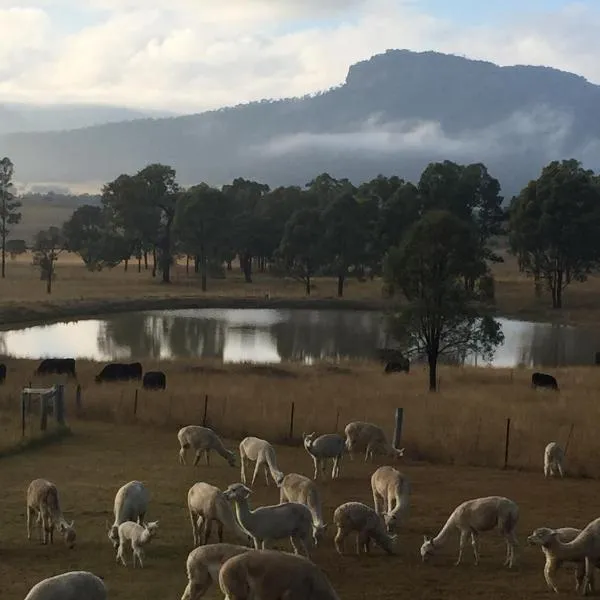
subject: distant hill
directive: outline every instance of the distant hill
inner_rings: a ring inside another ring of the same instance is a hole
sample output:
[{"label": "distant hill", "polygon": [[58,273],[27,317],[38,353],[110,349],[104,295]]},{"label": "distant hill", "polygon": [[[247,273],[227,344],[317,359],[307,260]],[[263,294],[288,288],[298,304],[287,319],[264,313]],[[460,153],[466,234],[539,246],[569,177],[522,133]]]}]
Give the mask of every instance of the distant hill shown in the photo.
[{"label": "distant hill", "polygon": [[461,162],[484,161],[503,185],[505,197],[517,191],[550,160],[575,156],[595,170],[600,164],[600,88],[580,76],[550,68],[525,66],[501,67],[485,62],[432,52],[416,53],[404,50],[392,50],[351,66],[344,84],[311,97],[259,102],[176,118],[146,119],[96,126],[65,132],[8,134],[0,137],[0,148],[14,160],[20,180],[28,183],[109,181],[123,172],[132,172],[151,162],[160,161],[174,166],[183,185],[204,181],[218,186],[240,175],[272,184],[303,184],[322,171],[358,182],[378,175],[395,173],[414,180],[429,161],[449,159]]},{"label": "distant hill", "polygon": [[174,116],[174,112],[162,111],[136,110],[117,106],[91,105],[84,104],[36,105],[11,103],[0,104],[0,134],[23,132],[36,132],[68,130],[114,122],[127,121],[141,118]]}]

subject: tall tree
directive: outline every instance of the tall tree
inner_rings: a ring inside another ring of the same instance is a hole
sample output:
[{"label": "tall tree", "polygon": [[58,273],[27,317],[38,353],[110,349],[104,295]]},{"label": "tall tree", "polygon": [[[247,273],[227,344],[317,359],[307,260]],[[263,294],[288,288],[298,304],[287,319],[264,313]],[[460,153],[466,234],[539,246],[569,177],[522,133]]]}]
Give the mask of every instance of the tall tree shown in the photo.
[{"label": "tall tree", "polygon": [[55,264],[60,254],[64,249],[64,239],[61,230],[57,227],[52,226],[46,230],[39,231],[34,237],[33,252],[34,252],[33,261],[34,265],[39,266],[41,279],[46,281],[46,289],[48,294],[51,294],[52,288],[52,284],[55,274]]},{"label": "tall tree", "polygon": [[305,284],[306,296],[311,294],[311,282],[317,268],[322,260],[322,234],[323,230],[320,211],[316,208],[303,208],[294,212],[286,224],[278,253],[288,273]]},{"label": "tall tree", "polygon": [[489,314],[486,307],[478,293],[465,288],[462,280],[468,273],[481,272],[480,243],[476,228],[448,211],[433,210],[428,212],[410,228],[400,246],[391,250],[386,263],[386,278],[393,290],[401,292],[404,301],[389,319],[394,333],[404,345],[407,354],[415,354],[427,357],[429,369],[429,389],[434,392],[437,388],[437,367],[440,356],[473,353],[489,356],[504,338],[499,325]]},{"label": "tall tree", "polygon": [[0,160],[0,230],[1,252],[1,277],[5,279],[6,251],[6,245],[8,236],[10,232],[10,226],[17,224],[21,221],[22,214],[18,210],[22,205],[20,201],[16,199],[13,190],[12,180],[14,172],[14,166],[12,162],[7,156]]},{"label": "tall tree", "polygon": [[211,260],[222,260],[227,249],[228,235],[228,218],[230,211],[227,202],[227,197],[219,190],[204,183],[192,187],[182,193],[181,198],[178,202],[174,226],[174,231],[182,249],[185,253],[196,257],[200,269],[202,292],[207,290],[207,275],[208,265]]},{"label": "tall tree", "polygon": [[600,265],[600,183],[592,171],[584,169],[578,160],[553,161],[545,167],[537,180],[530,182],[512,202],[510,209],[509,236],[512,252],[520,258],[521,265],[527,273],[544,282],[551,294],[553,308],[560,309],[563,305],[563,291],[572,281],[585,281],[590,273]]}]

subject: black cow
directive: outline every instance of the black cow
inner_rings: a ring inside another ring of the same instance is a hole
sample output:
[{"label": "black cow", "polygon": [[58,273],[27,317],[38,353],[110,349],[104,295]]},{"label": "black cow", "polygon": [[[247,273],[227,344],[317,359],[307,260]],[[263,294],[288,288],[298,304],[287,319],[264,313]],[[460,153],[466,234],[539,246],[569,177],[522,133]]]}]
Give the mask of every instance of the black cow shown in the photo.
[{"label": "black cow", "polygon": [[75,358],[50,358],[42,360],[35,372],[36,375],[61,374],[65,374],[76,379],[75,362]]},{"label": "black cow", "polygon": [[142,384],[144,389],[155,390],[162,389],[162,390],[166,389],[166,376],[164,372],[160,371],[149,371],[144,374]]},{"label": "black cow", "polygon": [[531,380],[531,387],[535,389],[539,387],[553,389],[557,391],[559,390],[558,384],[556,378],[548,374],[537,372],[533,372]]},{"label": "black cow", "polygon": [[388,374],[396,372],[402,372],[409,373],[410,362],[406,357],[401,360],[397,360],[386,362],[384,373]]},{"label": "black cow", "polygon": [[4,383],[4,382],[6,378],[7,369],[5,364],[1,363],[0,364],[0,384]]},{"label": "black cow", "polygon": [[133,379],[137,380],[141,379],[142,373],[142,366],[139,362],[130,364],[122,363],[113,363],[107,364],[95,378],[96,383],[105,382],[128,381]]}]

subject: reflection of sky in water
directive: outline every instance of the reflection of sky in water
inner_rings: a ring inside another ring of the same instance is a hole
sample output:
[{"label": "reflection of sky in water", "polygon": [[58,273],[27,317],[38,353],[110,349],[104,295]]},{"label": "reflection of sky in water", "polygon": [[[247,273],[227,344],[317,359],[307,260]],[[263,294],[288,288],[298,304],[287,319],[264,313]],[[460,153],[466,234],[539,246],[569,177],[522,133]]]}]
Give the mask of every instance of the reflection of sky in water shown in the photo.
[{"label": "reflection of sky in water", "polygon": [[[380,314],[361,311],[274,310],[269,309],[192,309],[169,311],[151,311],[133,316],[119,315],[104,321],[94,319],[32,327],[0,333],[0,353],[21,358],[68,357],[95,359],[103,361],[131,359],[131,345],[140,338],[147,340],[136,346],[143,355],[134,357],[141,360],[150,356],[165,359],[173,358],[186,351],[189,357],[199,357],[207,353],[222,357],[225,362],[251,361],[265,363],[281,363],[282,354],[309,363],[318,358],[336,359],[345,356],[365,357],[372,354],[378,345],[385,345]],[[492,365],[501,367],[539,364],[539,360],[588,364],[592,362],[597,337],[590,328],[580,329],[499,319],[505,336],[504,344],[496,350]],[[172,336],[174,323],[182,324],[182,319],[201,324],[192,328],[193,334],[179,334],[179,347]],[[109,331],[125,321],[130,324],[129,331],[121,327],[120,346]],[[477,365],[487,364],[478,357]],[[211,323],[211,327],[201,325],[203,321]],[[475,363],[475,359],[471,358],[466,362]]]}]

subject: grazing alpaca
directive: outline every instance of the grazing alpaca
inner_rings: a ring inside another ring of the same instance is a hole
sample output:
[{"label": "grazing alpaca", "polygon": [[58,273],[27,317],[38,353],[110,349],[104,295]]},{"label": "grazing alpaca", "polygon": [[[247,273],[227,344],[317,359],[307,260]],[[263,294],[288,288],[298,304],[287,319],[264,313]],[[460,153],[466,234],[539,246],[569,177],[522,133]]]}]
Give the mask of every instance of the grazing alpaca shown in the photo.
[{"label": "grazing alpaca", "polygon": [[375,471],[371,478],[371,486],[373,495],[375,511],[379,514],[383,514],[384,520],[389,533],[391,533],[396,530],[400,520],[407,518],[411,488],[410,483],[406,476],[390,466],[382,466]]},{"label": "grazing alpaca", "polygon": [[217,521],[219,542],[223,542],[223,531],[224,527],[241,541],[247,544],[252,544],[252,539],[239,525],[233,513],[230,503],[220,489],[207,483],[200,482],[193,485],[188,492],[188,509],[193,532],[194,546],[206,544],[210,536],[213,521]]},{"label": "grazing alpaca", "polygon": [[71,549],[75,546],[76,534],[73,520],[70,524],[65,520],[61,510],[57,487],[51,482],[44,479],[37,479],[32,481],[28,487],[26,495],[27,530],[28,541],[31,539],[31,520],[35,515],[41,531],[43,544],[53,543],[54,528],[58,528],[63,537],[66,544]]},{"label": "grazing alpaca", "polygon": [[[557,540],[563,543],[571,542],[581,533],[581,529],[565,527],[554,530],[549,528],[539,528],[534,530],[527,540],[530,545],[539,545],[545,556],[544,578],[549,588],[558,593],[559,591],[554,581],[554,576],[563,563],[571,563],[575,564],[575,592],[580,591],[585,577],[585,559],[576,557],[564,559],[560,558],[555,554],[553,548],[555,535]],[[600,560],[597,560],[595,564],[596,568],[600,568]]]},{"label": "grazing alpaca", "polygon": [[242,440],[239,447],[241,466],[241,477],[242,483],[246,484],[245,463],[249,461],[256,463],[251,483],[253,487],[257,475],[261,466],[263,466],[267,486],[269,485],[269,481],[268,477],[269,471],[277,486],[285,476],[278,467],[274,448],[268,441],[255,437],[247,437]]},{"label": "grazing alpaca", "polygon": [[213,582],[218,582],[219,572],[221,567],[229,558],[248,551],[248,547],[238,545],[223,543],[218,543],[196,548],[189,553],[186,563],[186,570],[188,578],[188,583],[180,600],[198,600],[205,595]]},{"label": "grazing alpaca", "polygon": [[544,455],[544,477],[554,476],[558,473],[562,479],[564,476],[564,470],[563,465],[565,454],[563,449],[555,442],[549,442],[545,448]]},{"label": "grazing alpaca", "polygon": [[107,592],[103,580],[90,572],[84,571],[71,571],[44,579],[33,586],[24,600],[107,600]]},{"label": "grazing alpaca", "polygon": [[316,432],[308,434],[303,434],[303,443],[306,450],[312,457],[314,465],[314,474],[313,479],[317,480],[320,466],[324,478],[327,465],[329,459],[333,459],[333,466],[331,476],[332,479],[340,477],[340,467],[345,447],[345,439],[341,436],[337,434],[325,434],[317,437]]},{"label": "grazing alpaca", "polygon": [[224,563],[219,573],[219,587],[227,600],[340,600],[328,579],[321,569],[308,559],[292,554],[270,550],[249,550],[249,551],[231,558]]},{"label": "grazing alpaca", "polygon": [[512,567],[515,563],[515,548],[518,544],[515,530],[518,521],[519,513],[518,505],[508,498],[497,496],[491,496],[474,499],[464,502],[456,507],[439,533],[432,539],[426,536],[420,550],[423,562],[427,560],[438,548],[442,546],[452,532],[457,529],[460,533],[459,553],[456,565],[460,564],[465,544],[470,534],[476,566],[479,562],[479,554],[477,544],[479,533],[488,531],[498,526],[506,541],[507,552],[504,566]]},{"label": "grazing alpaca", "polygon": [[388,554],[395,554],[394,546],[397,535],[391,535],[387,532],[382,518],[371,507],[359,502],[348,502],[337,507],[334,513],[333,522],[338,527],[334,542],[337,552],[341,555],[344,551],[343,547],[344,541],[348,534],[352,532],[357,532],[357,555],[362,551],[368,553],[370,549],[370,541],[372,540]]},{"label": "grazing alpaca", "polygon": [[207,466],[210,466],[210,451],[214,450],[221,456],[226,459],[230,466],[235,467],[236,462],[234,453],[226,449],[218,435],[212,429],[200,426],[192,425],[188,425],[179,430],[177,436],[180,444],[179,459],[181,464],[186,464],[186,453],[189,448],[195,451],[194,466],[198,464],[202,454],[205,453]]},{"label": "grazing alpaca", "polygon": [[600,517],[589,523],[572,541],[565,543],[561,541],[557,530],[548,530],[545,535],[532,535],[528,540],[532,543],[538,543],[535,539],[543,539],[544,544],[556,558],[562,561],[585,561],[585,575],[583,581],[579,589],[585,595],[589,590],[594,589],[594,565],[600,561]]},{"label": "grazing alpaca", "polygon": [[370,458],[372,462],[375,454],[397,458],[404,456],[404,448],[399,450],[393,447],[388,441],[382,429],[374,424],[360,421],[355,421],[348,424],[345,428],[345,433],[346,437],[345,444],[352,461],[354,459],[353,455],[356,450],[365,450],[365,463]]}]

